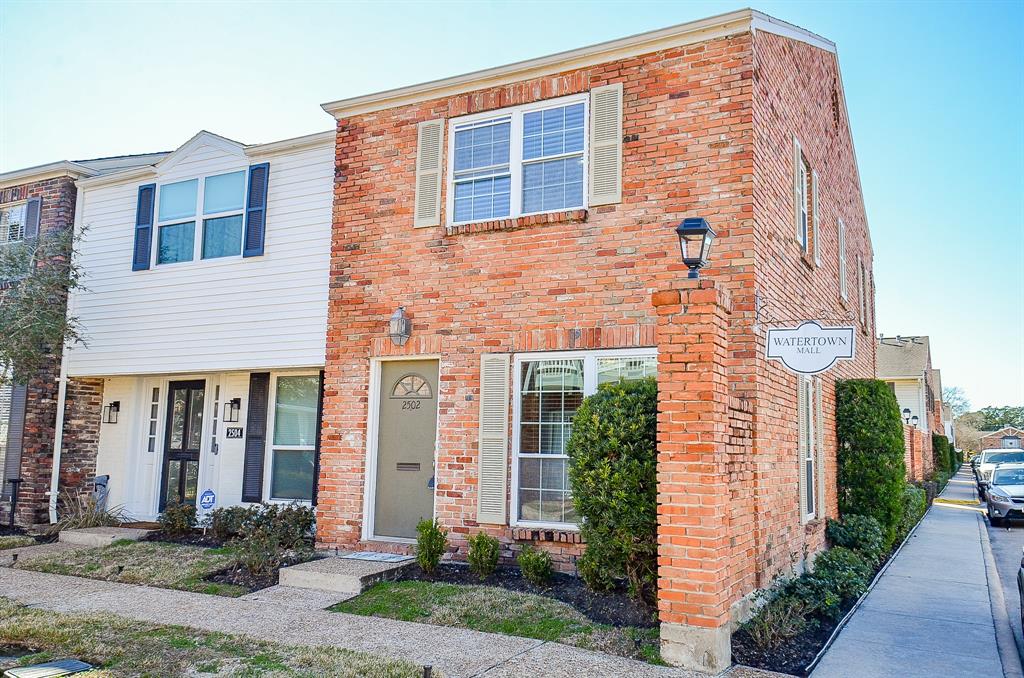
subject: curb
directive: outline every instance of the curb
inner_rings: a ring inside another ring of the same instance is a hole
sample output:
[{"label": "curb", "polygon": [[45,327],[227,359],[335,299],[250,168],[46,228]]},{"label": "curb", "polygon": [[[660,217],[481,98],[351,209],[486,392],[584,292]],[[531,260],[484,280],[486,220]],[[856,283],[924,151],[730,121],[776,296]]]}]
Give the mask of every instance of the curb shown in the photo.
[{"label": "curb", "polygon": [[1009,619],[1001,582],[996,565],[984,519],[978,514],[978,524],[985,562],[987,580],[996,639],[1000,660],[1002,664],[1005,678],[1024,678],[1024,672],[1013,631]]}]

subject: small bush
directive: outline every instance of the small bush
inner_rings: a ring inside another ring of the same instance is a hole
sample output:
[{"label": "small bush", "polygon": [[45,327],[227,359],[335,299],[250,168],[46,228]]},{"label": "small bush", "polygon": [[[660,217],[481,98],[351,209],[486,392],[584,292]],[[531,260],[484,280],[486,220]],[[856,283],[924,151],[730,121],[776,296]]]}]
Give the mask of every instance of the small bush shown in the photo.
[{"label": "small bush", "polygon": [[827,589],[836,593],[839,598],[844,601],[859,597],[867,588],[870,583],[873,572],[873,568],[866,559],[857,552],[851,549],[843,547],[834,547],[818,556],[814,566],[812,577],[823,585]]},{"label": "small bush", "polygon": [[447,530],[442,529],[436,520],[425,520],[419,522],[417,526],[417,535],[416,560],[425,573],[431,573],[435,570],[447,548]]},{"label": "small bush", "polygon": [[183,537],[188,535],[197,525],[196,507],[190,504],[169,503],[159,517],[158,522],[162,532],[172,537]]},{"label": "small bush", "polygon": [[550,555],[545,552],[526,545],[520,553],[517,558],[520,569],[528,581],[538,586],[546,586],[552,575],[552,568]]},{"label": "small bush", "polygon": [[241,537],[232,542],[236,555],[236,564],[244,567],[253,575],[258,577],[271,574],[279,568],[285,556],[286,551],[280,540],[280,535],[265,526],[257,526],[253,525],[248,527]]},{"label": "small bush", "polygon": [[764,649],[774,649],[786,641],[799,635],[816,623],[812,616],[815,606],[811,601],[800,596],[782,592],[773,595],[763,591],[760,596],[768,598],[753,617],[742,626],[758,646]]},{"label": "small bush", "polygon": [[881,527],[876,519],[869,516],[849,515],[844,517],[842,521],[829,520],[826,532],[828,539],[833,546],[848,548],[859,553],[872,565],[876,565],[881,561],[885,548],[885,541]]},{"label": "small bush", "polygon": [[920,521],[927,509],[927,501],[925,491],[920,488],[907,484],[904,489],[902,497],[902,518],[898,528],[898,538],[903,539],[914,527]]},{"label": "small bush", "polygon": [[275,534],[277,539],[285,549],[294,548],[304,543],[315,523],[315,515],[311,507],[294,502],[290,504],[271,504],[265,503],[254,509],[243,524],[241,534],[245,534],[246,530],[260,529],[269,531]]},{"label": "small bush", "polygon": [[252,520],[254,512],[259,511],[257,507],[233,506],[213,510],[205,517],[204,526],[210,529],[213,536],[220,541],[225,542],[241,535],[242,527]]},{"label": "small bush", "polygon": [[468,559],[470,570],[483,580],[495,572],[498,564],[500,553],[500,545],[499,541],[483,532],[480,532],[468,539],[469,548]]},{"label": "small bush", "polygon": [[840,513],[872,516],[880,523],[888,547],[895,542],[902,513],[902,495],[905,479],[903,424],[895,396],[889,387],[882,381],[871,379],[853,379],[836,382],[836,427],[839,446],[837,454],[837,483]]},{"label": "small bush", "polygon": [[574,417],[572,431],[566,447],[570,459],[569,478],[575,507],[580,518],[582,537],[587,546],[585,554],[578,563],[579,572],[589,586],[598,590],[608,589],[617,579],[626,578],[632,597],[650,600],[655,599],[657,576],[657,491],[656,430],[657,386],[653,377],[643,380],[602,385],[596,394],[586,397]]},{"label": "small bush", "polygon": [[231,543],[236,551],[236,565],[245,567],[253,576],[268,576],[279,568],[289,553],[303,559],[311,550],[307,537],[316,520],[312,508],[296,502],[284,505],[266,503],[246,508],[233,507],[213,512],[211,523],[216,535],[236,534]]},{"label": "small bush", "polygon": [[128,517],[121,506],[117,506],[106,509],[98,507],[92,492],[84,490],[75,490],[62,493],[59,504],[59,521],[47,530],[49,534],[55,534],[63,530],[116,526],[127,521]]}]

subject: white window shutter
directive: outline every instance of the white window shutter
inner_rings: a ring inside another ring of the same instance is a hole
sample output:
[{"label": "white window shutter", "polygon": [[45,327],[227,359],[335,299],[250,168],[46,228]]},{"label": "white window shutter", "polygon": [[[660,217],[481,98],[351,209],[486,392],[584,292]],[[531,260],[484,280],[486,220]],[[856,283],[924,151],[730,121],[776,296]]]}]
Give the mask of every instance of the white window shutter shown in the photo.
[{"label": "white window shutter", "polygon": [[589,175],[589,206],[621,203],[622,187],[622,138],[623,116],[623,88],[621,83],[591,89],[590,122]]},{"label": "white window shutter", "polygon": [[811,173],[812,190],[811,191],[811,224],[809,228],[811,232],[813,240],[813,252],[815,265],[821,266],[820,250],[821,230],[819,226],[818,191],[818,174],[816,170]]},{"label": "white window shutter", "polygon": [[806,434],[808,425],[807,416],[807,397],[806,376],[797,376],[798,392],[798,449],[799,461],[798,465],[799,483],[799,496],[800,516],[801,522],[805,521],[808,511],[806,498],[807,494],[806,481],[806,462],[808,438]]},{"label": "white window shutter", "polygon": [[437,226],[440,222],[442,159],[443,120],[424,121],[418,125],[418,144],[417,148],[414,227]]},{"label": "white window shutter", "polygon": [[826,507],[825,454],[824,435],[825,429],[823,411],[823,382],[820,377],[815,379],[815,417],[816,449],[817,486],[816,516],[825,517],[827,512]]},{"label": "white window shutter", "polygon": [[793,194],[793,208],[795,233],[798,243],[801,238],[801,204],[802,188],[800,184],[802,157],[801,145],[795,136],[793,142],[792,186]]},{"label": "white window shutter", "polygon": [[479,459],[477,510],[477,521],[482,524],[505,524],[507,520],[506,508],[508,463],[508,440],[510,385],[510,356],[506,354],[482,354],[481,359],[480,384]]}]

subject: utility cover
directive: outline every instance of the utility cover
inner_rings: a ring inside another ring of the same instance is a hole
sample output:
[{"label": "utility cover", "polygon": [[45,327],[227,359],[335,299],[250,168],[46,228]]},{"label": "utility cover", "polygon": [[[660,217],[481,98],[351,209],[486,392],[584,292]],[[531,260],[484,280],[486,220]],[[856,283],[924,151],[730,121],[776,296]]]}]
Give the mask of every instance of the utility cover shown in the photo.
[{"label": "utility cover", "polygon": [[94,667],[87,663],[73,659],[65,659],[35,665],[10,669],[4,672],[4,678],[47,678],[70,675],[90,670]]}]

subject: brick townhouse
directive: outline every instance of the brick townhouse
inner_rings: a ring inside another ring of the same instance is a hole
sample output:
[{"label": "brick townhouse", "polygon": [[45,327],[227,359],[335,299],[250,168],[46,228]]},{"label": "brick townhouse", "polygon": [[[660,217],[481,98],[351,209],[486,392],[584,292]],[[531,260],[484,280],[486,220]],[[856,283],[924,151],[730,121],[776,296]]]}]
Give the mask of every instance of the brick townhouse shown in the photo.
[{"label": "brick townhouse", "polygon": [[[14,486],[9,480],[16,479],[18,491],[15,521],[22,525],[47,521],[52,468],[52,450],[57,408],[58,378],[61,355],[57,351],[42,369],[25,383],[6,382],[0,386],[0,468],[3,472],[0,494],[0,516],[9,521]],[[37,238],[73,226],[77,193],[76,180],[122,169],[157,156],[128,156],[78,161],[61,161],[0,174],[0,247],[16,247]],[[89,445],[95,442],[83,427],[68,442],[70,450],[60,470],[65,487],[76,487],[91,471],[94,451]],[[65,417],[74,422],[98,396],[87,387],[69,394]],[[60,299],[54,302],[64,305],[66,300]]]},{"label": "brick townhouse", "polygon": [[[717,672],[728,665],[731,629],[749,610],[750,596],[824,547],[825,516],[836,516],[834,379],[875,375],[872,251],[835,46],[824,38],[754,11],[742,11],[479,72],[323,105],[337,120],[332,252],[319,480],[318,544],[381,550],[410,550],[418,519],[434,516],[448,529],[458,557],[464,557],[467,536],[482,530],[500,538],[507,558],[528,543],[550,551],[565,571],[582,551],[566,475],[565,445],[574,411],[601,383],[656,374],[659,385],[659,598],[664,658],[674,663]],[[817,376],[799,376],[765,357],[765,330],[806,321],[855,326],[856,356]],[[705,218],[717,235],[700,281],[688,280],[675,228],[685,218]]]}]

